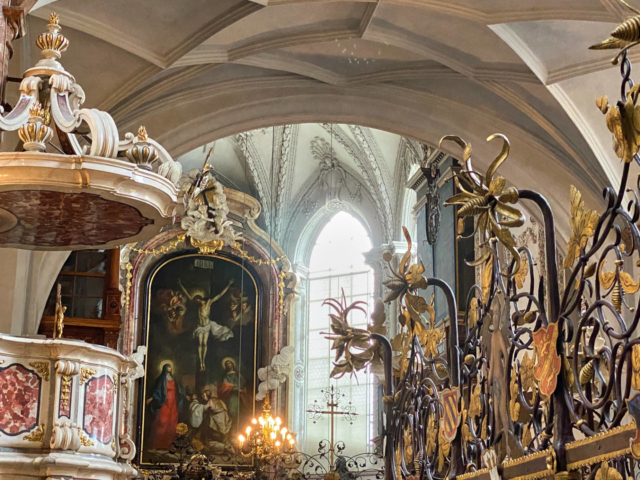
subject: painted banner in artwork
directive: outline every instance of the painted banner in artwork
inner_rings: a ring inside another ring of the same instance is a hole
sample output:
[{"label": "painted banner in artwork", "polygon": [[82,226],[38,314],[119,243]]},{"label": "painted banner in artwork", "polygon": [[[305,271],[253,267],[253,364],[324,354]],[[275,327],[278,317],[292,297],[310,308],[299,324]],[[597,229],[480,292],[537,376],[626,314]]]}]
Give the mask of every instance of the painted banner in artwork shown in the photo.
[{"label": "painted banner in artwork", "polygon": [[142,437],[140,448],[142,463],[150,463],[162,456],[165,462],[168,449],[175,436],[177,423],[185,423],[189,428],[189,438],[196,451],[220,459],[220,464],[228,463],[235,440],[254,416],[255,406],[256,364],[258,356],[258,323],[259,287],[253,274],[242,264],[224,256],[182,255],[167,260],[154,270],[147,285],[146,328],[147,358],[141,409]]}]

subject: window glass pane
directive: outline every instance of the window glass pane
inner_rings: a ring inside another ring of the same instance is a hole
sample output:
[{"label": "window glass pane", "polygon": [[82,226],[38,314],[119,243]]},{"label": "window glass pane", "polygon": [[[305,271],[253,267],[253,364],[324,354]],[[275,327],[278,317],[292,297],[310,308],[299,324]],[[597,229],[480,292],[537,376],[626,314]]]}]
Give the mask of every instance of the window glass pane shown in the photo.
[{"label": "window glass pane", "polygon": [[62,271],[75,271],[76,257],[76,252],[71,252],[69,256],[65,262],[61,270]]},{"label": "window glass pane", "polygon": [[98,297],[102,298],[104,290],[104,285],[105,279],[101,277],[97,277],[75,276],[75,296],[81,296]]},{"label": "window glass pane", "polygon": [[105,274],[106,262],[107,255],[105,251],[78,251],[77,254],[77,270],[75,271],[81,272]]},{"label": "window glass pane", "polygon": [[61,291],[62,295],[73,295],[74,285],[74,276],[70,275],[60,275],[56,281],[52,290],[52,293],[54,300],[56,295],[58,282],[61,285]]},{"label": "window glass pane", "polygon": [[[366,327],[373,304],[373,274],[369,266],[365,264],[363,253],[371,250],[372,246],[365,228],[353,216],[341,211],[329,221],[319,235],[311,255],[309,294],[309,319],[307,341],[306,404],[311,405],[316,399],[321,409],[326,410],[324,392],[332,384],[340,388],[339,406],[346,409],[350,401],[358,413],[352,424],[337,415],[335,425],[335,441],[343,441],[347,446],[347,456],[373,451],[372,440],[377,434],[374,429],[376,422],[376,407],[374,403],[376,387],[373,375],[367,372],[359,372],[357,379],[347,375],[339,380],[330,380],[329,376],[333,366],[335,352],[330,350],[331,342],[320,333],[329,331],[330,321],[330,308],[321,304],[329,297],[341,300],[344,293],[347,304],[357,301],[366,302],[362,307],[368,312],[353,311],[348,319],[352,326]],[[308,418],[306,426],[306,452],[311,454],[317,450],[319,442],[330,438],[330,418],[324,415],[314,421]]]},{"label": "window glass pane", "polygon": [[102,298],[74,297],[73,313],[73,317],[79,318],[96,319],[102,318]]}]

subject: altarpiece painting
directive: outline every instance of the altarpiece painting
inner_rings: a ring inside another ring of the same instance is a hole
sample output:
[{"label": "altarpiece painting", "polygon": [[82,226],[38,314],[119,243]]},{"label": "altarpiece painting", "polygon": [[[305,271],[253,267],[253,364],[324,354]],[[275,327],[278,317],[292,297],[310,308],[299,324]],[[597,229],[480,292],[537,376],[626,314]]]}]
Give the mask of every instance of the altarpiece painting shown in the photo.
[{"label": "altarpiece painting", "polygon": [[253,274],[247,266],[224,254],[213,255],[183,254],[162,261],[149,276],[147,287],[146,316],[143,333],[147,347],[146,375],[143,388],[140,454],[142,463],[152,462],[154,456],[166,454],[175,435],[177,425],[184,422],[189,428],[191,443],[197,452],[229,459],[232,452],[232,443],[255,414],[256,373],[259,361],[260,337],[258,317],[260,308],[260,278]]}]

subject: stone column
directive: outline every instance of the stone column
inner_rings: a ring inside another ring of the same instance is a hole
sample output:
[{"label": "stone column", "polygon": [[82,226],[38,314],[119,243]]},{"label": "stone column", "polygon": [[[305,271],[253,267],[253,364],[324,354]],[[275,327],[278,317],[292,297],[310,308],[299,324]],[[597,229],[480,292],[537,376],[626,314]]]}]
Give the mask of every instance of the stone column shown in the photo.
[{"label": "stone column", "polygon": [[292,305],[295,310],[292,344],[295,346],[293,365],[289,391],[289,409],[290,427],[298,436],[298,445],[302,447],[305,441],[306,421],[306,397],[305,393],[306,373],[306,361],[308,329],[308,305],[309,271],[307,267],[295,263],[291,268],[298,278],[298,288],[299,300]]},{"label": "stone column", "polygon": [[54,282],[70,252],[66,251],[55,252],[41,251],[33,251],[5,248],[0,248],[0,264],[3,268],[0,278],[0,303],[3,307],[0,317],[0,332],[15,335],[33,335],[37,333],[47,299]]},{"label": "stone column", "polygon": [[[390,278],[391,273],[389,272],[387,264],[383,259],[384,254],[387,252],[392,255],[391,263],[394,269],[397,269],[399,261],[407,250],[408,246],[407,242],[395,242],[395,241],[372,249],[364,254],[366,264],[372,267],[374,271],[374,298],[384,300],[387,294],[387,290],[383,285],[384,281]],[[393,338],[399,330],[397,321],[398,313],[397,301],[394,301],[389,304],[385,304],[385,311],[387,318],[386,326],[388,338]],[[412,249],[412,262],[415,255],[415,249]]]}]

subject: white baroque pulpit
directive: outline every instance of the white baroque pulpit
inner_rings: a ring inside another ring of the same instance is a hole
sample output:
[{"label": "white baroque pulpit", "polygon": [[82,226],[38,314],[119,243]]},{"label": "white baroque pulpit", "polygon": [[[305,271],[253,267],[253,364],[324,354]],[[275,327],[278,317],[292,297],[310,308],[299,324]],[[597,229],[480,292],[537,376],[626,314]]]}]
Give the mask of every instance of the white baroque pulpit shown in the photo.
[{"label": "white baroque pulpit", "polygon": [[0,335],[0,479],[31,480],[85,479],[118,480],[130,479],[138,473],[129,464],[135,453],[135,447],[126,430],[123,405],[127,404],[137,364],[133,359],[125,357],[113,349],[71,340],[58,340]]}]

